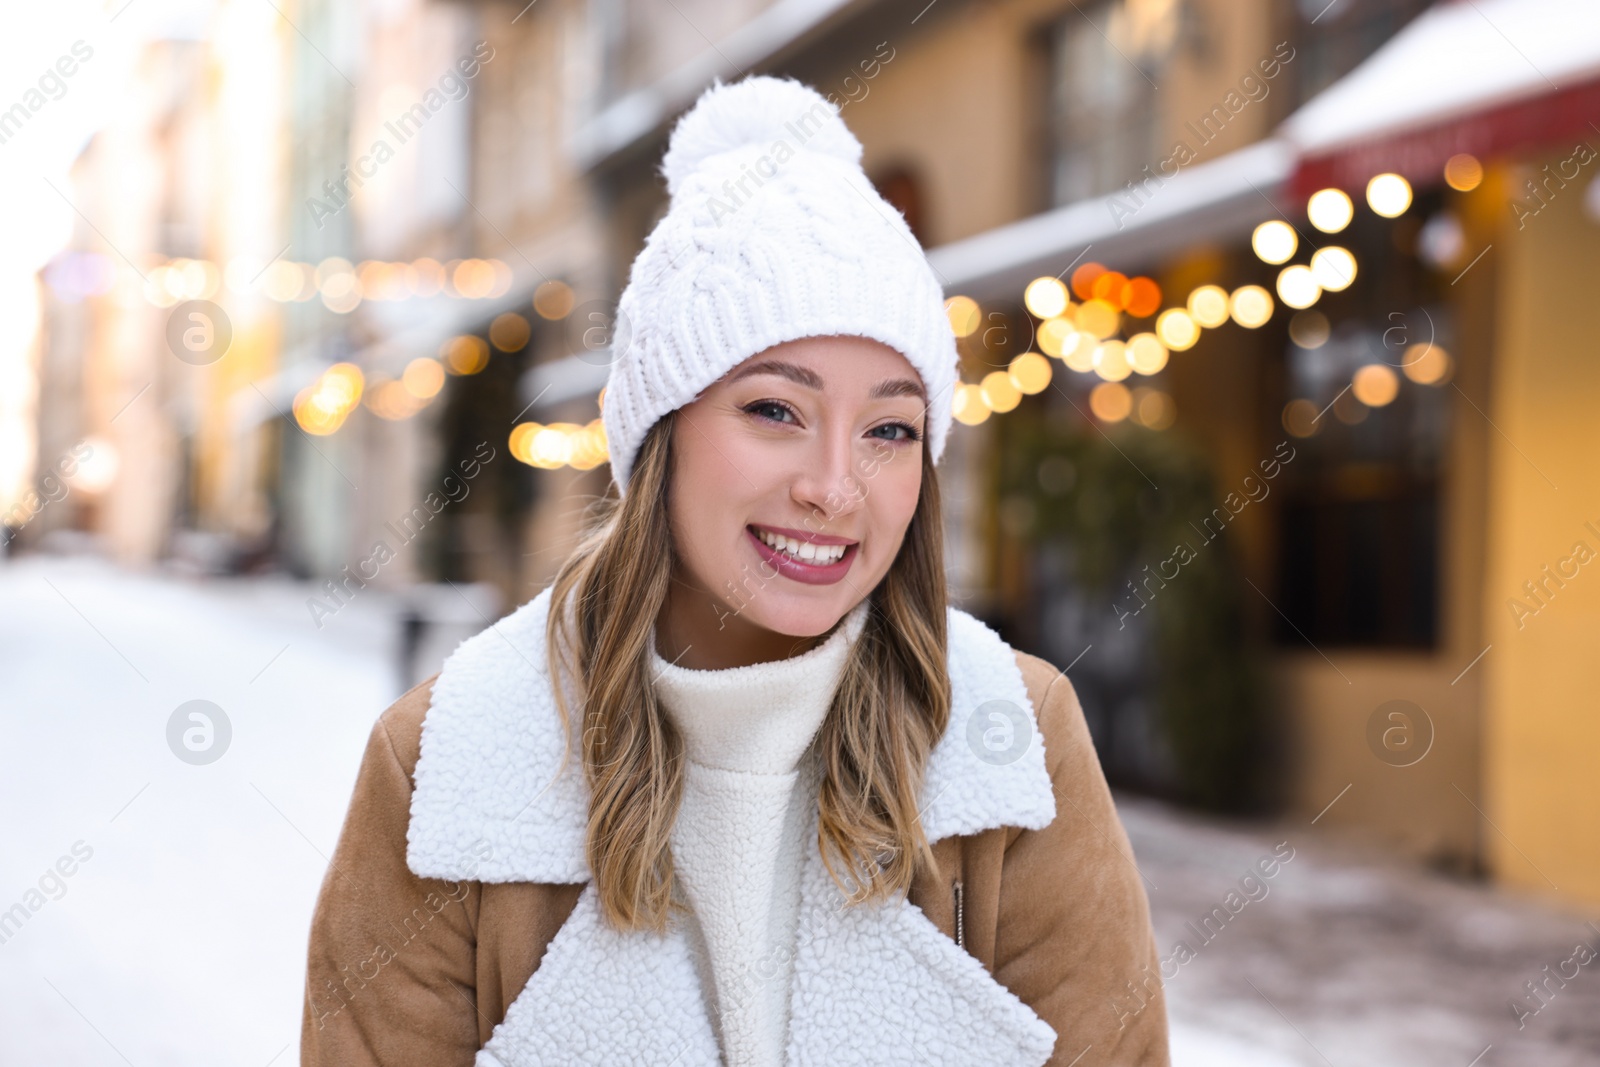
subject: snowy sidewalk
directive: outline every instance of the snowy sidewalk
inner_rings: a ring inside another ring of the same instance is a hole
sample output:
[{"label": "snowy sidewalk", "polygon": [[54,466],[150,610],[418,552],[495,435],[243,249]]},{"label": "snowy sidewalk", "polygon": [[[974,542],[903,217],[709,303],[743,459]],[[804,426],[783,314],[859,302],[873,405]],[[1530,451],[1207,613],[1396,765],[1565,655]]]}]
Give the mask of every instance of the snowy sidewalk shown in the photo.
[{"label": "snowy sidewalk", "polygon": [[[297,1064],[307,925],[370,726],[400,689],[393,665],[394,603],[367,590],[319,631],[310,622],[307,586],[280,579],[197,581],[127,575],[92,560],[30,558],[0,564],[0,826],[0,1064],[287,1067]],[[1470,1067],[1600,1064],[1600,962],[1584,967],[1519,1034],[1507,1004],[1546,965],[1559,966],[1579,940],[1600,943],[1583,918],[1359,856],[1308,826],[1229,828],[1127,796],[1118,802],[1147,882],[1163,956],[1182,938],[1196,950],[1168,985],[1176,1067]],[[217,704],[232,727],[227,749],[214,763],[187,763],[168,742],[169,722],[178,706],[197,699]],[[1240,888],[1240,881],[1282,841],[1295,851],[1271,876]],[[1208,942],[1194,931],[1232,889],[1242,893]]]},{"label": "snowy sidewalk", "polygon": [[[1600,915],[1567,912],[1483,886],[1456,882],[1360,848],[1299,821],[1232,829],[1146,800],[1119,795],[1117,804],[1147,884],[1159,950],[1177,976],[1166,984],[1176,1067],[1571,1067],[1600,1064],[1600,961],[1566,963],[1580,943],[1600,950]],[[1265,879],[1258,864],[1280,847],[1293,855]],[[1513,998],[1538,1011],[1518,1022],[1508,1004]],[[1548,981],[1543,1008],[1524,983]],[[1193,950],[1193,958],[1180,963],[1179,940]],[[1569,980],[1547,979],[1564,968]]]},{"label": "snowy sidewalk", "polygon": [[[335,841],[370,725],[398,690],[386,606],[376,591],[365,591],[320,632],[303,606],[308,588],[288,581],[197,583],[124,574],[91,559],[27,559],[0,564],[0,811],[5,815],[0,871],[0,939],[0,1064],[283,1067],[297,1063],[307,929],[315,896]],[[168,721],[180,704],[208,700],[222,709],[232,733],[222,757],[208,764],[185,763],[168,745]]]}]

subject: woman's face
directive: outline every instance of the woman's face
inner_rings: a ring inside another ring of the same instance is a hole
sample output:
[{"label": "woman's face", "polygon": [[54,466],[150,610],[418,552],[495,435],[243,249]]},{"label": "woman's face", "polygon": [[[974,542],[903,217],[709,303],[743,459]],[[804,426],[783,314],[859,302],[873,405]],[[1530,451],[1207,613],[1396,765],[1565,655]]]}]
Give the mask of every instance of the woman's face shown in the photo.
[{"label": "woman's face", "polygon": [[[667,512],[676,553],[672,614],[680,643],[716,639],[719,632],[746,646],[759,643],[760,629],[792,637],[821,635],[871,592],[885,575],[899,551],[919,497],[927,401],[920,377],[901,353],[875,340],[852,336],[809,337],[777,345],[745,360],[677,412]],[[771,542],[779,538],[799,555]]]}]

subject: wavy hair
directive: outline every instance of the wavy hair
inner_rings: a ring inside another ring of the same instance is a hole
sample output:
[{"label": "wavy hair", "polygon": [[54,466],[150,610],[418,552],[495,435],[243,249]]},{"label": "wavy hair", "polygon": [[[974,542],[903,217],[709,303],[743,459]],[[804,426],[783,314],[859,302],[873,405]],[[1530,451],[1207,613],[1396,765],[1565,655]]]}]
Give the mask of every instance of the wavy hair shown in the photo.
[{"label": "wavy hair", "polygon": [[[567,738],[560,774],[570,763],[575,735],[565,687],[570,683],[582,718],[576,737],[590,796],[585,849],[603,915],[615,928],[664,930],[671,907],[674,873],[670,839],[683,791],[683,741],[659,705],[651,684],[649,632],[667,600],[674,560],[667,518],[675,411],[655,423],[640,447],[626,495],[602,497],[593,510],[585,533],[554,579],[547,631],[547,662],[557,703]],[[946,728],[951,701],[947,664],[947,606],[940,499],[936,472],[924,447],[919,499],[900,551],[880,584],[813,745],[820,758],[818,845],[830,876],[852,905],[908,892],[920,864],[937,875],[938,866],[921,824],[917,803],[928,756]]]}]

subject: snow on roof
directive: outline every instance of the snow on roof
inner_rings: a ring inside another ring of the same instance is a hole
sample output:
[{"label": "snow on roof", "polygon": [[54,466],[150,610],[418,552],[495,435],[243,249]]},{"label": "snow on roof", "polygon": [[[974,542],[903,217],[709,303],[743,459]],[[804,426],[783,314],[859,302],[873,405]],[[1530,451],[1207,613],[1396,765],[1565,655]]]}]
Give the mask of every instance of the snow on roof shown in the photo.
[{"label": "snow on roof", "polygon": [[1446,0],[1425,11],[1351,72],[1291,115],[1277,131],[1306,155],[1320,154],[1354,142],[1455,118],[1484,108],[1554,92],[1600,76],[1600,0]]},{"label": "snow on roof", "polygon": [[1077,261],[1095,260],[1130,271],[1191,243],[1246,234],[1261,220],[1280,214],[1276,199],[1294,168],[1294,154],[1283,141],[1268,139],[1205,162],[1185,167],[1138,198],[1122,188],[1105,196],[1079,201],[929,250],[928,260],[948,293],[963,293],[980,300],[1006,295],[1019,296],[1030,279],[1046,274],[1058,276]]}]

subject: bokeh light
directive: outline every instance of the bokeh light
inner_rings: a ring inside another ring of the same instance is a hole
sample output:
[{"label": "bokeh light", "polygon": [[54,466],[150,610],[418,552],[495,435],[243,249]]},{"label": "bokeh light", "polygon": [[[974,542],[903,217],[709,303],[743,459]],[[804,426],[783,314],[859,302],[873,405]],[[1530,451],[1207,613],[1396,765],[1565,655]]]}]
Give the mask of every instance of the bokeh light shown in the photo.
[{"label": "bokeh light", "polygon": [[1327,342],[1331,334],[1331,325],[1326,315],[1317,310],[1301,310],[1291,317],[1289,325],[1290,338],[1299,347],[1310,350],[1317,349]]},{"label": "bokeh light", "polygon": [[1088,301],[1094,297],[1093,286],[1098,277],[1106,272],[1107,268],[1096,262],[1090,261],[1082,264],[1075,269],[1072,275],[1070,286],[1073,294],[1081,301]]},{"label": "bokeh light", "polygon": [[1094,350],[1094,373],[1108,381],[1120,381],[1127,378],[1133,370],[1128,358],[1127,345],[1122,341],[1113,339],[1101,342]]},{"label": "bokeh light", "polygon": [[1011,361],[1007,372],[1012,383],[1020,393],[1027,395],[1035,395],[1043,391],[1049,384],[1052,378],[1053,370],[1048,359],[1036,352],[1028,352],[1020,355]]},{"label": "bokeh light", "polygon": [[1246,285],[1238,288],[1229,296],[1229,308],[1231,317],[1240,326],[1252,329],[1260,327],[1270,320],[1275,305],[1271,296],[1263,287],[1256,285]]},{"label": "bokeh light", "polygon": [[489,338],[495,348],[508,353],[520,351],[527,345],[531,334],[531,328],[527,319],[515,312],[506,312],[495,318],[489,327]]},{"label": "bokeh light", "polygon": [[1201,332],[1199,326],[1186,309],[1172,308],[1161,313],[1156,322],[1156,334],[1170,351],[1183,351],[1192,347],[1198,340]]},{"label": "bokeh light", "polygon": [[1133,370],[1143,375],[1152,375],[1164,368],[1168,360],[1168,351],[1154,333],[1143,332],[1135,335],[1127,341],[1126,359]]},{"label": "bokeh light", "polygon": [[1444,177],[1447,184],[1455,190],[1464,192],[1473,190],[1481,183],[1483,176],[1483,167],[1476,157],[1467,153],[1460,153],[1450,157],[1444,168]]},{"label": "bokeh light", "polygon": [[1285,405],[1281,418],[1282,424],[1287,432],[1296,437],[1305,438],[1313,435],[1320,429],[1317,406],[1309,400],[1298,397]]},{"label": "bokeh light", "polygon": [[1325,246],[1312,255],[1310,266],[1313,278],[1324,291],[1341,291],[1353,283],[1357,270],[1355,258],[1348,250],[1337,246]]},{"label": "bokeh light", "polygon": [[1412,192],[1410,184],[1400,175],[1393,173],[1386,173],[1375,176],[1369,180],[1366,191],[1367,202],[1373,211],[1378,215],[1389,218],[1397,217],[1405,212],[1412,202]]},{"label": "bokeh light", "polygon": [[1119,382],[1107,381],[1099,384],[1090,392],[1089,401],[1091,410],[1095,416],[1103,422],[1112,423],[1119,422],[1127,418],[1132,409],[1132,399],[1129,389]]},{"label": "bokeh light", "polygon": [[1098,298],[1090,298],[1076,308],[1075,321],[1078,330],[1097,340],[1103,340],[1113,335],[1120,326],[1120,311],[1106,301]]},{"label": "bokeh light", "polygon": [[997,413],[1004,413],[1013,410],[1020,402],[1022,394],[1007,372],[997,370],[986,374],[979,386],[988,408]]},{"label": "bokeh light", "polygon": [[1418,342],[1407,346],[1402,355],[1401,369],[1407,378],[1419,384],[1430,385],[1442,384],[1447,381],[1453,368],[1453,361],[1444,348],[1434,343]]},{"label": "bokeh light", "polygon": [[1398,393],[1399,380],[1393,369],[1384,364],[1366,364],[1356,371],[1352,379],[1352,391],[1363,404],[1373,408],[1385,406],[1394,400]]},{"label": "bokeh light", "polygon": [[443,366],[435,359],[427,357],[420,357],[411,361],[406,367],[401,379],[406,390],[413,396],[419,399],[429,399],[436,395],[442,387],[446,376]]},{"label": "bokeh light", "polygon": [[1191,317],[1202,327],[1215,328],[1229,320],[1229,302],[1228,293],[1218,285],[1208,285],[1199,286],[1189,294],[1186,307]]},{"label": "bokeh light", "polygon": [[1295,264],[1285,268],[1278,276],[1276,287],[1279,299],[1286,305],[1296,308],[1306,308],[1313,304],[1320,298],[1321,290],[1310,268],[1304,265]]},{"label": "bokeh light", "polygon": [[1069,295],[1065,284],[1055,277],[1045,276],[1036,279],[1027,286],[1024,296],[1025,307],[1038,319],[1047,320],[1061,315],[1069,305]]},{"label": "bokeh light", "polygon": [[1307,208],[1309,220],[1319,230],[1326,233],[1336,233],[1341,231],[1349,224],[1353,217],[1353,204],[1348,194],[1338,188],[1329,188],[1318,191],[1309,198]]},{"label": "bokeh light", "polygon": [[981,389],[969,383],[962,382],[957,385],[952,398],[952,413],[954,418],[966,425],[978,425],[985,421],[992,413],[983,397]]},{"label": "bokeh light", "polygon": [[947,299],[945,309],[952,331],[957,338],[966,338],[977,330],[981,322],[981,309],[975,300],[962,294]]},{"label": "bokeh light", "polygon": [[574,306],[575,300],[573,290],[563,282],[558,280],[547,280],[534,289],[533,304],[536,313],[543,318],[549,320],[560,320],[570,313]]},{"label": "bokeh light", "polygon": [[489,355],[489,345],[481,338],[474,335],[460,335],[444,343],[441,352],[446,367],[450,373],[458,375],[470,375],[478,373],[487,366]]},{"label": "bokeh light", "polygon": [[1295,231],[1287,222],[1280,220],[1271,220],[1257,225],[1252,235],[1252,247],[1256,255],[1267,264],[1277,265],[1287,262],[1296,252],[1298,245],[1298,236]]}]

